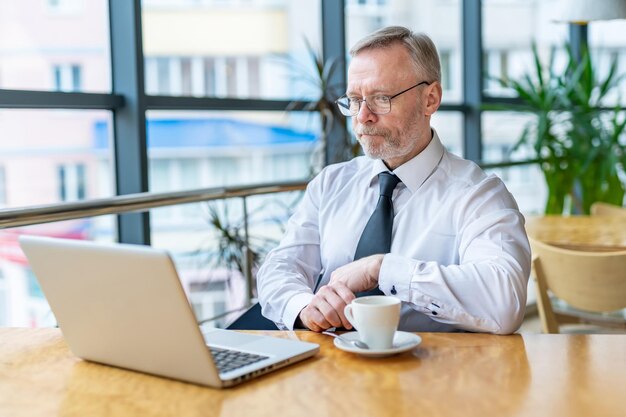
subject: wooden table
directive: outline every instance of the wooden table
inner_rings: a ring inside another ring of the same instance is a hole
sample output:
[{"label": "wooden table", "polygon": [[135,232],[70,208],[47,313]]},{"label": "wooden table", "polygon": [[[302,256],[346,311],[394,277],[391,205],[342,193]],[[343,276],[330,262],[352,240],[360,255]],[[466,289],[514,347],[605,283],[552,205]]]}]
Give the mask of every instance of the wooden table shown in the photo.
[{"label": "wooden table", "polygon": [[424,341],[413,351],[389,358],[371,359],[344,352],[334,348],[330,337],[310,332],[262,332],[282,337],[294,337],[321,344],[321,351],[316,357],[229,389],[217,390],[81,361],[71,354],[58,329],[0,329],[0,416],[59,416],[342,416],[465,416],[604,416],[626,416],[626,335],[523,335],[501,336],[478,334],[448,334],[420,333]]},{"label": "wooden table", "polygon": [[537,240],[557,246],[572,249],[598,251],[605,251],[626,250],[626,218],[617,216],[556,216],[529,216],[526,220],[526,228],[528,235]]}]

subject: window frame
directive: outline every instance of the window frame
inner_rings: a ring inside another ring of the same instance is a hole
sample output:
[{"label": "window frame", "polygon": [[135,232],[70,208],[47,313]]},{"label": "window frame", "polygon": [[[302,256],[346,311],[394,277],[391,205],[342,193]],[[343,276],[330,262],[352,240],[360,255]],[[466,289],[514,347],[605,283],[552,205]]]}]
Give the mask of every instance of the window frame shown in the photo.
[{"label": "window frame", "polygon": [[[229,98],[149,95],[145,92],[141,18],[141,0],[109,0],[109,10],[112,93],[89,93],[50,91],[33,91],[0,89],[0,109],[98,109],[111,111],[113,115],[113,164],[115,168],[115,195],[148,192],[148,164],[146,130],[146,112],[150,110],[176,110],[305,111],[308,102],[295,103],[291,100],[245,99]],[[480,162],[482,154],[481,131],[481,107],[485,104],[503,104],[520,101],[514,98],[485,96],[482,86],[482,0],[462,0],[462,68],[463,96],[461,104],[443,104],[438,111],[463,113],[463,141],[465,158]],[[347,0],[321,0],[322,52],[325,60],[338,59],[341,63],[346,55],[345,32],[345,8]],[[149,212],[118,215],[118,241],[126,243],[150,244],[150,229]],[[348,133],[345,120],[334,125],[328,137],[326,163],[339,162],[338,156]],[[587,41],[587,26],[570,25],[570,40],[576,54]],[[334,85],[346,85],[345,63],[335,73]],[[202,65],[215,65],[205,60]],[[205,85],[205,90],[209,91],[209,85]]]}]

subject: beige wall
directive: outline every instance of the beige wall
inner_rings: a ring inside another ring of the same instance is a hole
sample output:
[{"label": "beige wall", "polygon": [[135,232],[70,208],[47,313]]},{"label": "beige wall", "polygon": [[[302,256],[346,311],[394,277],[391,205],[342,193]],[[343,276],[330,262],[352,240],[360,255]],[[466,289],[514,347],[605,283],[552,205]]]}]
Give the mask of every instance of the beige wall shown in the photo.
[{"label": "beige wall", "polygon": [[287,14],[283,11],[277,10],[259,11],[226,10],[220,11],[211,10],[201,11],[144,10],[143,23],[144,52],[146,56],[173,55],[204,55],[208,56],[219,55],[261,55],[269,53],[282,53],[288,51],[288,30]]}]

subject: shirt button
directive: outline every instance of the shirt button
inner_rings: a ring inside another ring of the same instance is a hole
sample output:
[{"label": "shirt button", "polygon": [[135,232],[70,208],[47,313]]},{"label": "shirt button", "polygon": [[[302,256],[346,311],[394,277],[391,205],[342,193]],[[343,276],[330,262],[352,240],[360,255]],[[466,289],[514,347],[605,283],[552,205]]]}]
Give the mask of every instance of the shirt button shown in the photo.
[{"label": "shirt button", "polygon": [[397,294],[397,290],[396,292],[395,286],[392,286],[391,290],[390,291],[392,295],[396,295]]}]

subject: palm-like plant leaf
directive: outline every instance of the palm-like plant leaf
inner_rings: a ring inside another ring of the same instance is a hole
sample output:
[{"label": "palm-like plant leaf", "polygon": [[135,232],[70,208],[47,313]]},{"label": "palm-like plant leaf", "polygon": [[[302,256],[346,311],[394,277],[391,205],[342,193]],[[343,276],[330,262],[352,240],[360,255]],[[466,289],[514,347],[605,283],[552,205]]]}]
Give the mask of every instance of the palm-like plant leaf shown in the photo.
[{"label": "palm-like plant leaf", "polygon": [[[533,43],[533,70],[518,80],[502,79],[501,84],[514,90],[524,104],[512,108],[521,112],[528,108],[537,116],[536,121],[525,126],[517,142],[512,149],[516,150],[523,145],[531,145],[537,155],[542,161],[541,165],[549,191],[546,213],[561,213],[565,207],[565,200],[570,199],[584,212],[588,212],[591,203],[596,200],[617,202],[621,205],[625,187],[621,180],[626,162],[625,140],[626,118],[619,116],[619,107],[611,112],[600,108],[624,75],[618,75],[617,63],[614,58],[605,77],[601,80],[589,51],[583,49],[579,60],[570,48],[566,46],[568,60],[564,73],[557,73],[554,66],[555,49],[551,50],[547,68],[541,61],[537,47]],[[575,183],[580,184],[580,196],[573,191]]]}]

